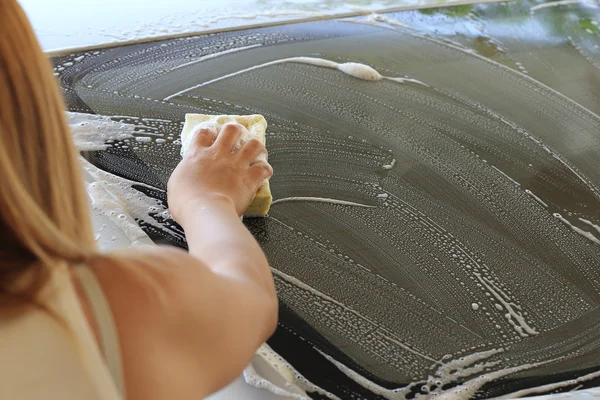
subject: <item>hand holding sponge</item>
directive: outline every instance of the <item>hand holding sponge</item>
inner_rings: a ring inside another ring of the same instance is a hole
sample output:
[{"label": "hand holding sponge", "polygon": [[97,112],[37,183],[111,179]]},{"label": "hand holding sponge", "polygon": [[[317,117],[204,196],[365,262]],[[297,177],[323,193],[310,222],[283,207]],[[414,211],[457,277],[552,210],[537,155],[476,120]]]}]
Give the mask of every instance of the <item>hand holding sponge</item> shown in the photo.
[{"label": "hand holding sponge", "polygon": [[[233,122],[244,126],[247,130],[247,134],[242,137],[236,149],[241,147],[243,143],[251,139],[258,139],[264,146],[266,143],[266,133],[267,123],[265,119],[262,115],[248,115],[244,116],[232,115],[216,115],[194,114],[186,114],[184,126],[181,135],[182,146],[181,151],[182,157],[187,150],[194,135],[199,129],[208,129],[217,134],[225,124]],[[269,183],[266,179],[259,189],[254,199],[247,209],[244,213],[244,217],[257,217],[266,216],[269,210],[272,200]],[[260,155],[257,160],[263,159],[266,161],[266,155]]]}]

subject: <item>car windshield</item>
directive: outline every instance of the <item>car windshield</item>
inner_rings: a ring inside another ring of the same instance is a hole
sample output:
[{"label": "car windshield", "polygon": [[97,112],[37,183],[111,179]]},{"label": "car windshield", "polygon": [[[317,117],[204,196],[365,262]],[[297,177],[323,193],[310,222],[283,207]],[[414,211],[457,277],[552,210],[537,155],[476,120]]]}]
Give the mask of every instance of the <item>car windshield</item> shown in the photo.
[{"label": "car windshield", "polygon": [[519,1],[392,12],[240,30],[76,52],[52,58],[67,104],[75,138],[84,155],[86,172],[98,182],[88,187],[97,211],[114,220],[132,243],[149,236],[154,242],[186,247],[183,231],[169,216],[165,193],[167,178],[180,160],[180,134],[185,114],[263,114],[268,122],[267,147],[275,173],[270,182],[274,201],[268,217],[244,220],[263,248],[272,266],[280,302],[280,326],[268,344],[296,370],[296,383],[316,398],[413,398],[423,395],[488,398],[567,391],[600,385],[600,106],[600,13],[596,3]]}]

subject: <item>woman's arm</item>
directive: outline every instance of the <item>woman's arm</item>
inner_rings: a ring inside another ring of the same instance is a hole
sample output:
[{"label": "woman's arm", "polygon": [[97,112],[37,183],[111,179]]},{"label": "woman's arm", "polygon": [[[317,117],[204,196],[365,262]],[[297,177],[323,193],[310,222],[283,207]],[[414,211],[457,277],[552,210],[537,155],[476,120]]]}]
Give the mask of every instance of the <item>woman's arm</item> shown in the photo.
[{"label": "woman's arm", "polygon": [[264,161],[255,162],[258,156],[267,151],[258,140],[250,140],[239,151],[233,151],[246,128],[238,124],[226,124],[216,138],[211,131],[204,129],[196,133],[185,156],[173,173],[169,181],[168,190],[169,208],[173,216],[185,230],[190,255],[201,261],[216,274],[224,278],[238,280],[258,286],[271,296],[275,296],[273,280],[266,257],[253,237],[241,222],[240,216],[250,203],[264,180],[272,175],[272,168]]},{"label": "woman's arm", "polygon": [[[125,379],[126,398],[132,400],[195,399],[204,397],[220,389],[239,376],[258,348],[275,330],[277,319],[277,300],[275,294],[251,274],[247,276],[235,272],[236,267],[224,264],[220,272],[182,250],[172,247],[154,247],[130,249],[124,253],[97,257],[89,262],[101,284],[109,302],[117,326]],[[240,267],[247,266],[252,270],[250,263],[242,263]]]},{"label": "woman's arm", "polygon": [[111,305],[119,333],[128,398],[145,400],[201,398],[221,388],[238,376],[249,362],[257,349],[276,329],[278,306],[273,280],[268,263],[258,244],[242,223],[240,217],[252,200],[264,180],[272,174],[272,168],[265,162],[255,163],[257,156],[266,151],[260,142],[253,140],[234,153],[235,146],[245,128],[236,124],[225,125],[216,138],[210,131],[202,130],[195,135],[188,151],[170,178],[168,185],[169,211],[185,230],[190,253],[171,247],[153,247],[142,249],[132,249],[121,255],[99,257],[89,262],[99,279]]},{"label": "woman's arm", "polygon": [[265,255],[254,238],[242,223],[231,200],[224,197],[219,197],[208,200],[202,199],[190,204],[181,217],[182,225],[185,231],[189,249],[189,254],[200,260],[211,270],[216,274],[226,279],[238,280],[250,285],[255,285],[267,295],[275,296],[275,290],[272,275]]},{"label": "woman's arm", "polygon": [[[209,130],[201,130],[196,133],[185,156],[170,178],[168,189],[169,210],[185,231],[190,255],[200,262],[188,270],[184,279],[178,279],[177,289],[181,295],[187,294],[183,301],[190,304],[192,314],[209,339],[200,344],[200,352],[215,355],[206,361],[210,366],[209,372],[218,373],[218,378],[227,377],[225,382],[238,375],[257,349],[275,330],[277,318],[277,301],[273,279],[266,257],[253,237],[242,223],[240,217],[252,200],[264,180],[272,175],[272,169],[265,161],[255,162],[258,156],[267,151],[258,140],[248,141],[239,151],[233,151],[245,128],[237,124],[226,124],[216,138]],[[211,298],[197,292],[202,289],[209,291]]]}]

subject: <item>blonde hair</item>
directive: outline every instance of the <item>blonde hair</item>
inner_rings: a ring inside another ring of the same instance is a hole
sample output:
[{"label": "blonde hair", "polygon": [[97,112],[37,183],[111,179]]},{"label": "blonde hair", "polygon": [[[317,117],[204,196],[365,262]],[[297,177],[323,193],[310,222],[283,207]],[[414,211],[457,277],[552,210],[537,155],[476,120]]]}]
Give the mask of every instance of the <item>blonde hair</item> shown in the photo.
[{"label": "blonde hair", "polygon": [[49,62],[40,47],[24,12],[15,0],[0,0],[0,294],[12,293],[10,286],[15,279],[28,270],[35,277],[24,291],[29,296],[34,296],[47,279],[52,269],[62,264],[72,264],[86,261],[96,251],[89,208],[77,154],[66,119],[63,101]]}]

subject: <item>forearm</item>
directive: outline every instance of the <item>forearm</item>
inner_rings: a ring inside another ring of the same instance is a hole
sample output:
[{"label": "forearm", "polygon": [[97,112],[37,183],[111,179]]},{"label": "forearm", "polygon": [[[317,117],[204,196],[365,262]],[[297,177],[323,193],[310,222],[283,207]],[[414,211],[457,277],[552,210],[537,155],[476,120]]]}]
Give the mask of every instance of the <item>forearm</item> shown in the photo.
[{"label": "forearm", "polygon": [[182,220],[181,224],[185,231],[190,254],[200,260],[217,274],[253,282],[260,285],[270,293],[274,293],[273,279],[265,256],[257,242],[240,220],[231,201],[225,198],[215,198],[207,200],[199,200],[188,206]]}]

